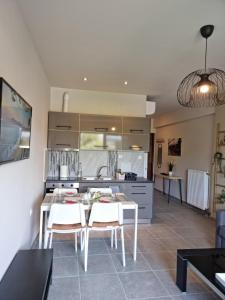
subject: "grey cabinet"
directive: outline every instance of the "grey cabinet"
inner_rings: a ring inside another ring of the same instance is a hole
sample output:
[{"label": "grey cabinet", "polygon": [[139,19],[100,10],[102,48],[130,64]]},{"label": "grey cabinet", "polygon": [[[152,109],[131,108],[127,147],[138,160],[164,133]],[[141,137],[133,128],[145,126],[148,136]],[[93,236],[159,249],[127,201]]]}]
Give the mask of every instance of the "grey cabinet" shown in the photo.
[{"label": "grey cabinet", "polygon": [[72,113],[58,112],[49,112],[49,120],[48,127],[49,129],[58,130],[62,130],[79,131],[79,114]]},{"label": "grey cabinet", "polygon": [[148,152],[149,150],[149,135],[147,134],[140,134],[142,135],[136,134],[123,134],[122,147],[123,150],[134,151],[143,151]]},{"label": "grey cabinet", "polygon": [[122,135],[115,134],[111,133],[93,133],[81,132],[80,135],[80,149],[85,150],[121,150],[122,148]]},{"label": "grey cabinet", "polygon": [[146,118],[138,117],[124,117],[123,120],[123,133],[140,134],[149,134],[150,132],[150,120]]},{"label": "grey cabinet", "polygon": [[66,131],[49,130],[48,133],[48,148],[57,149],[78,149],[79,145],[78,144],[79,137],[78,139],[79,134],[78,132]]},{"label": "grey cabinet", "polygon": [[[120,190],[127,195],[128,198],[134,200],[138,205],[138,218],[140,223],[150,223],[152,218],[153,193],[153,183],[148,182],[146,183],[128,183],[124,182],[124,183],[120,185]],[[124,219],[133,219],[134,215],[134,213],[131,209],[131,211],[127,210],[128,211],[124,211]]]},{"label": "grey cabinet", "polygon": [[95,115],[81,114],[80,117],[80,131],[83,132],[108,132],[121,133],[122,131],[122,117],[112,116],[99,115]]}]

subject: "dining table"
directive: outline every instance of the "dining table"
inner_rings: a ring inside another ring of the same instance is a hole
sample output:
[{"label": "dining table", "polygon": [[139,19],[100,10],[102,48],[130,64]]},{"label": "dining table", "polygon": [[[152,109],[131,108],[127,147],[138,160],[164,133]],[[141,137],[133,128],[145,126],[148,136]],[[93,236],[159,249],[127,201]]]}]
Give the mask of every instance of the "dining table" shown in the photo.
[{"label": "dining table", "polygon": [[133,233],[133,258],[136,262],[137,250],[137,237],[138,215],[138,204],[134,200],[130,199],[123,193],[118,193],[107,196],[103,195],[95,199],[92,195],[88,200],[87,193],[81,193],[72,195],[62,194],[47,193],[44,197],[43,201],[40,207],[40,219],[39,242],[39,249],[43,249],[44,237],[47,227],[48,215],[52,204],[57,203],[69,203],[67,204],[74,203],[82,203],[84,206],[86,212],[90,211],[92,206],[96,201],[103,202],[121,202],[123,211],[126,210],[133,210],[134,212]]}]

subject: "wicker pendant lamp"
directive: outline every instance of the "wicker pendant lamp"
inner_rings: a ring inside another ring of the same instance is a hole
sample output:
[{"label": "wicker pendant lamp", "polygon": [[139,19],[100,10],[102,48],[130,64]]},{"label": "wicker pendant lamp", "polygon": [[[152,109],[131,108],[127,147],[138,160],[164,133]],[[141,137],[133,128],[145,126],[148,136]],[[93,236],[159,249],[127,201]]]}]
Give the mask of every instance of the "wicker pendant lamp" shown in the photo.
[{"label": "wicker pendant lamp", "polygon": [[206,25],[200,28],[200,32],[202,36],[206,40],[205,53],[205,62],[204,69],[198,70],[191,73],[184,78],[178,87],[177,96],[178,101],[182,106],[189,107],[199,108],[200,107],[212,107],[221,105],[225,104],[225,72],[221,70],[214,68],[207,68],[207,40],[212,34],[214,30],[214,25]]}]

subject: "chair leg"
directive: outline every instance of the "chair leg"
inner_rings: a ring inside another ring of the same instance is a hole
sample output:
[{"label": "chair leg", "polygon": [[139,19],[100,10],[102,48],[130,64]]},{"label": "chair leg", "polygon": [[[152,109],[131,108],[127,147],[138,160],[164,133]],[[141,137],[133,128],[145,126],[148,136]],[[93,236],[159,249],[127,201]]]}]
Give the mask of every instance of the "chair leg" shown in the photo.
[{"label": "chair leg", "polygon": [[49,232],[47,231],[45,232],[44,245],[44,249],[47,249],[48,247],[48,246]]},{"label": "chair leg", "polygon": [[114,236],[114,230],[112,228],[111,233],[111,248],[113,248]]},{"label": "chair leg", "polygon": [[88,253],[89,235],[89,231],[88,228],[85,232],[84,230],[84,270],[86,273],[87,269]]},{"label": "chair leg", "polygon": [[80,233],[80,250],[83,251],[84,250],[85,238],[85,232],[82,230]]},{"label": "chair leg", "polygon": [[53,231],[52,233],[51,231],[50,236],[49,248],[52,248],[52,243],[53,235]]},{"label": "chair leg", "polygon": [[124,268],[126,266],[125,257],[125,252],[124,237],[124,230],[122,225],[121,230],[121,238],[122,250],[123,264]]},{"label": "chair leg", "polygon": [[77,233],[75,231],[75,250],[76,254],[78,249],[77,248]]},{"label": "chair leg", "polygon": [[114,231],[115,239],[115,249],[117,249],[117,227]]}]

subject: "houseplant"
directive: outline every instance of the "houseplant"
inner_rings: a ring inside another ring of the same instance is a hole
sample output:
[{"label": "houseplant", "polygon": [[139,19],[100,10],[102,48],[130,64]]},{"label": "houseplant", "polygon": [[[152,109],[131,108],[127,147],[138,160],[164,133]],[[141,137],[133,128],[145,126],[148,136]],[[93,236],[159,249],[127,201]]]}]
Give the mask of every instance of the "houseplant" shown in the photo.
[{"label": "houseplant", "polygon": [[170,161],[168,164],[169,177],[170,176],[174,175],[173,174],[173,172],[174,166],[175,166],[173,161]]}]

